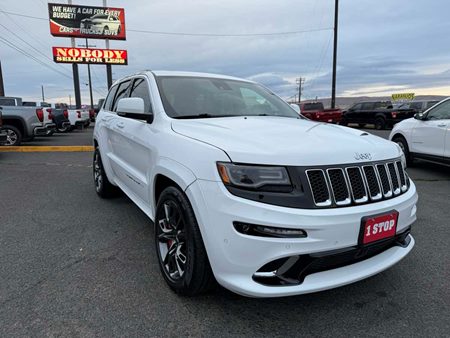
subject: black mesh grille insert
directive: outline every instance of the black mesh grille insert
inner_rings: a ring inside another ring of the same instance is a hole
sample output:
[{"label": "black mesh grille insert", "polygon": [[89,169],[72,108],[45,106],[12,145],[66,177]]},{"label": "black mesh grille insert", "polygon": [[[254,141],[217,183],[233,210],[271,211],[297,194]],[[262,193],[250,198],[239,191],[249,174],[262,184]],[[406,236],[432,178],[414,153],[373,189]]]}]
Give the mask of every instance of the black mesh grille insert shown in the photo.
[{"label": "black mesh grille insert", "polygon": [[347,168],[347,172],[353,195],[354,199],[357,200],[363,199],[366,195],[364,184],[360,169],[356,167],[350,167],[352,168]]},{"label": "black mesh grille insert", "polygon": [[394,163],[388,163],[388,167],[391,179],[392,184],[394,191],[398,189],[399,189],[399,185],[398,178],[395,168]]},{"label": "black mesh grille insert", "polygon": [[311,187],[314,200],[315,204],[324,203],[330,199],[326,181],[324,174],[322,170],[308,170],[307,174]]},{"label": "black mesh grille insert", "polygon": [[350,197],[349,194],[346,183],[344,174],[342,169],[330,169],[329,171],[328,169],[328,174],[333,192],[334,196],[336,202],[340,202],[344,201]]},{"label": "black mesh grille insert", "polygon": [[378,183],[375,170],[373,166],[364,166],[363,168],[366,178],[369,190],[370,195],[372,198],[375,197],[381,193],[380,189],[381,189]]},{"label": "black mesh grille insert", "polygon": [[383,192],[385,195],[389,193],[391,189],[390,187],[389,178],[388,178],[385,166],[380,164],[381,165],[377,165],[377,167],[383,190]]},{"label": "black mesh grille insert", "polygon": [[397,162],[396,163],[397,167],[400,178],[401,186],[406,186],[406,181],[405,174],[403,168],[403,167],[400,161],[399,161]]}]

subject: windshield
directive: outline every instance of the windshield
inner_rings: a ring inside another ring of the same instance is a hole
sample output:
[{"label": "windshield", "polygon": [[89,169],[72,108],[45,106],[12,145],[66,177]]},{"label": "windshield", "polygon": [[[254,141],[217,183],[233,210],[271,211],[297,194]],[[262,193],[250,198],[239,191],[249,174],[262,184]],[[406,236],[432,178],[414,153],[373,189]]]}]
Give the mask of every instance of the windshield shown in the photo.
[{"label": "windshield", "polygon": [[231,80],[215,78],[196,77],[166,76],[156,77],[159,90],[165,111],[169,117],[180,119],[185,118],[204,118],[238,116],[276,116],[296,118],[301,118],[288,104],[269,91],[259,85],[242,81]]}]

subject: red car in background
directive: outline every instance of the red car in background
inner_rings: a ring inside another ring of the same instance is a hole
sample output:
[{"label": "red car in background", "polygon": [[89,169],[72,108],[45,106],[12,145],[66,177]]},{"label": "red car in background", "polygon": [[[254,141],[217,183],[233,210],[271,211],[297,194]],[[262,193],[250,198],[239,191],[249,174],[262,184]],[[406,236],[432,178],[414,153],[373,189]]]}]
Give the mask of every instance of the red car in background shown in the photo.
[{"label": "red car in background", "polygon": [[307,103],[303,103],[299,105],[301,114],[309,119],[316,121],[322,122],[333,123],[337,124],[341,121],[342,117],[342,111],[339,109],[325,109],[323,103],[319,102],[311,102]]}]

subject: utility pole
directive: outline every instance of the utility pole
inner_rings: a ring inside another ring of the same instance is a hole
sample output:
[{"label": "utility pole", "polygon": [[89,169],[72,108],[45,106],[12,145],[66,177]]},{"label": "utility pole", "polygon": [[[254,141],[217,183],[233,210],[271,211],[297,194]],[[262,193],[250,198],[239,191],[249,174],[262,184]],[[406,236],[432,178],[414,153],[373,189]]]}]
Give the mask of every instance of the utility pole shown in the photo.
[{"label": "utility pole", "polygon": [[[90,106],[92,110],[93,108],[93,98],[92,87],[91,74],[90,69],[90,65],[89,63],[87,64],[88,72],[89,89],[90,95]],[[86,40],[86,48],[89,48],[88,41],[87,37]]]},{"label": "utility pole", "polygon": [[[74,83],[75,103],[77,109],[81,109],[81,101],[80,86],[79,77],[78,66],[76,63],[72,63],[73,79]],[[75,48],[75,38],[71,37],[71,46]],[[68,0],[68,4],[70,5],[72,4],[72,0]]]},{"label": "utility pole", "polygon": [[71,94],[69,94],[69,108],[72,104],[71,97]]},{"label": "utility pole", "polygon": [[336,76],[337,54],[337,50],[338,28],[338,16],[339,0],[335,0],[335,8],[334,29],[334,41],[333,56],[333,60],[332,81],[332,87],[331,104],[331,108],[334,109],[335,108],[336,98]]},{"label": "utility pole", "polygon": [[[108,91],[112,85],[112,66],[111,64],[107,64],[106,66],[107,76],[107,85]],[[106,39],[105,41],[105,45],[106,49],[109,49],[110,47],[109,43],[109,39]],[[103,0],[103,7],[107,7],[107,0]]]},{"label": "utility pole", "polygon": [[306,79],[301,77],[296,79],[296,82],[298,86],[298,103],[301,103],[302,88],[305,81],[305,80]]},{"label": "utility pole", "polygon": [[41,86],[42,100],[42,102],[45,102],[44,90],[44,86],[42,84]]},{"label": "utility pole", "polygon": [[4,86],[3,79],[1,63],[1,60],[0,63],[0,96],[5,96]]}]

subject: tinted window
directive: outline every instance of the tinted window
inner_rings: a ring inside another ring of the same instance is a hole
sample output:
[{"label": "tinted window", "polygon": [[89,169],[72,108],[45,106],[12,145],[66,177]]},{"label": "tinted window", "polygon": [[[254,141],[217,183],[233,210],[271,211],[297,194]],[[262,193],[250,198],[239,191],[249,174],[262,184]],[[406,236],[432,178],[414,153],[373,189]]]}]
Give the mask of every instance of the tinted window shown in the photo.
[{"label": "tinted window", "polygon": [[112,87],[111,88],[108,95],[106,99],[106,101],[104,105],[104,109],[110,111],[112,110],[112,103],[115,96],[116,90],[117,92],[118,85],[116,85]]},{"label": "tinted window", "polygon": [[440,104],[436,107],[429,111],[428,115],[427,113],[427,118],[431,120],[433,120],[450,119],[450,100],[449,100]]},{"label": "tinted window", "polygon": [[37,103],[35,102],[24,101],[22,104],[24,106],[31,106],[36,107],[37,105]]},{"label": "tinted window", "polygon": [[439,102],[440,101],[429,101],[427,104],[426,109],[430,108],[435,105],[435,104]]},{"label": "tinted window", "polygon": [[374,109],[381,109],[392,108],[392,103],[387,101],[388,102],[375,102],[374,105]]},{"label": "tinted window", "polygon": [[205,116],[210,117],[245,116],[277,116],[299,118],[299,116],[288,104],[260,85],[243,81],[223,79],[219,78],[168,76],[156,78],[159,90],[165,111],[170,117],[177,118],[192,118]]},{"label": "tinted window", "polygon": [[303,106],[303,107],[305,111],[312,110],[323,110],[323,104],[319,102],[315,103],[305,103]]},{"label": "tinted window", "polygon": [[410,103],[410,104],[409,108],[419,110],[423,109],[422,108],[422,102],[414,102]]},{"label": "tinted window", "polygon": [[130,82],[130,79],[119,84],[119,86],[117,92],[116,92],[112,110],[115,111],[116,111],[117,106],[119,99],[126,97],[127,97],[128,89]]},{"label": "tinted window", "polygon": [[374,104],[372,103],[363,103],[362,106],[362,108],[360,109],[365,110],[372,110],[374,108]]},{"label": "tinted window", "polygon": [[144,103],[144,111],[147,112],[151,112],[151,103],[149,94],[149,90],[146,82],[144,78],[138,78],[134,80],[130,93],[130,97],[138,97],[143,99]]},{"label": "tinted window", "polygon": [[352,109],[357,110],[361,110],[362,104],[357,104],[353,106]]},{"label": "tinted window", "polygon": [[12,99],[2,98],[4,99],[0,99],[0,105],[7,106],[15,106],[15,101],[16,100]]}]

